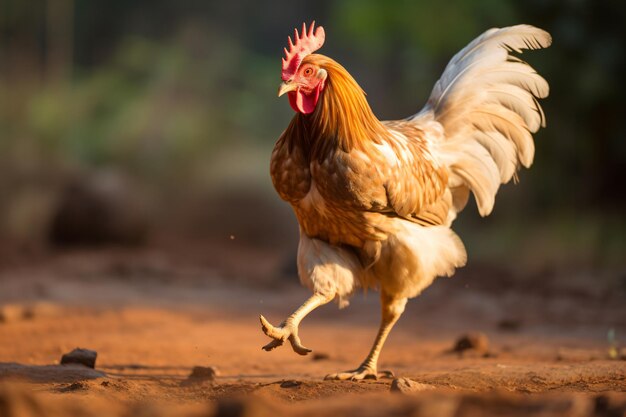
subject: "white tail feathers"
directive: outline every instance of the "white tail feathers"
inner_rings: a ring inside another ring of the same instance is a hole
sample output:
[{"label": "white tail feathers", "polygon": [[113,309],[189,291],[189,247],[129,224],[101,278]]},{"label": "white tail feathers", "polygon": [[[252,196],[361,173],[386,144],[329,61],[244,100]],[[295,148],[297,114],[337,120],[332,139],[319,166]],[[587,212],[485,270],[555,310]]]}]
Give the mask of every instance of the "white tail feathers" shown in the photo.
[{"label": "white tail feathers", "polygon": [[[531,134],[545,126],[545,117],[537,99],[547,97],[549,90],[548,83],[527,64],[508,53],[514,51],[519,53],[524,49],[538,49],[548,47],[551,42],[550,34],[527,24],[499,29],[490,29],[473,41],[453,57],[438,80],[424,109],[411,119],[417,123],[433,120],[440,122],[444,129],[444,137],[435,145],[437,157],[451,169],[449,187],[465,198],[467,194],[461,190],[466,187],[474,193],[480,214],[486,217],[492,210],[499,184],[510,181],[520,164],[528,168],[532,163],[534,155],[534,142]],[[455,202],[455,207],[463,209],[464,202]]]}]

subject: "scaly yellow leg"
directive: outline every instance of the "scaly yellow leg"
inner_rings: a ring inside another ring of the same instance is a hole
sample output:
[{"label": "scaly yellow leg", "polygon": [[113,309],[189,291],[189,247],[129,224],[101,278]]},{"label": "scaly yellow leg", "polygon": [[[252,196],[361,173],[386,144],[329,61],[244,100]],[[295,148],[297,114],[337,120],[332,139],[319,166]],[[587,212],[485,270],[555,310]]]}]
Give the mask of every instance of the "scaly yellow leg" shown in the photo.
[{"label": "scaly yellow leg", "polygon": [[[407,301],[407,298],[395,299],[381,292],[382,319],[380,327],[373,345],[368,355],[361,365],[357,369],[328,375],[324,379],[339,380],[349,380],[378,379],[377,364],[380,353],[389,333],[403,312]],[[385,371],[380,374],[387,377],[393,377],[393,373],[389,371]]]}]

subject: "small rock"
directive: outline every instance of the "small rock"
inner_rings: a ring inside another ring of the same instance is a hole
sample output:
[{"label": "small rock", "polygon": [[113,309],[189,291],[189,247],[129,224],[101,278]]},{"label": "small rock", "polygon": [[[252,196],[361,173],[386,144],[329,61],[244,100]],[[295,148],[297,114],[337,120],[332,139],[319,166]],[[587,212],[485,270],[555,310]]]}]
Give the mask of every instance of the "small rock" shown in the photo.
[{"label": "small rock", "polygon": [[433,389],[436,387],[428,384],[423,384],[412,380],[408,378],[397,378],[392,381],[390,388],[390,391],[404,394],[416,392]]},{"label": "small rock", "polygon": [[317,353],[314,353],[312,357],[313,362],[314,361],[327,360],[330,358],[330,355],[326,353],[322,353],[321,352]]},{"label": "small rock", "polygon": [[87,390],[89,388],[88,385],[82,382],[74,382],[67,386],[60,388],[59,389],[60,392],[71,392]]},{"label": "small rock", "polygon": [[487,336],[483,333],[479,332],[474,332],[463,335],[456,341],[455,345],[452,349],[453,352],[462,353],[471,350],[481,353],[487,353],[489,348],[489,340]]},{"label": "small rock", "polygon": [[280,385],[281,388],[291,388],[300,386],[302,383],[301,381],[291,380],[284,380],[286,381],[282,381]]},{"label": "small rock", "polygon": [[213,382],[220,372],[214,367],[194,366],[191,373],[188,377],[187,380],[183,381],[181,385],[186,386],[198,384],[201,384],[205,382]]},{"label": "small rock", "polygon": [[210,366],[208,367],[198,366],[193,367],[193,368],[189,378],[201,379],[206,380],[211,380],[216,379],[214,378],[220,374],[217,368]]},{"label": "small rock", "polygon": [[77,348],[72,351],[63,355],[61,359],[61,365],[74,364],[81,364],[85,366],[93,369],[95,366],[97,356],[97,352],[92,350],[80,348]]}]

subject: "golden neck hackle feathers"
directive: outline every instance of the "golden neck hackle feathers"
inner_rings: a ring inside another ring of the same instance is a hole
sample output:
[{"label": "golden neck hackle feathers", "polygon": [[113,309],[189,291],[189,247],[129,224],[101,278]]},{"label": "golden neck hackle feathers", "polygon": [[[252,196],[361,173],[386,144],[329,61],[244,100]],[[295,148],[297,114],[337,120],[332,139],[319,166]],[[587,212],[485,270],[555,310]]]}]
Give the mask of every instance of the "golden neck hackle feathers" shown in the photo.
[{"label": "golden neck hackle feathers", "polygon": [[295,115],[285,133],[290,140],[292,146],[297,144],[304,147],[308,152],[310,159],[322,159],[334,150],[340,150],[348,152],[354,149],[362,149],[364,144],[368,142],[380,143],[382,139],[390,134],[380,121],[376,118],[367,102],[364,92],[347,70],[335,61],[325,56],[317,54],[313,54],[306,57],[303,63],[312,63],[327,71],[326,83],[314,112],[308,115],[299,113]]}]

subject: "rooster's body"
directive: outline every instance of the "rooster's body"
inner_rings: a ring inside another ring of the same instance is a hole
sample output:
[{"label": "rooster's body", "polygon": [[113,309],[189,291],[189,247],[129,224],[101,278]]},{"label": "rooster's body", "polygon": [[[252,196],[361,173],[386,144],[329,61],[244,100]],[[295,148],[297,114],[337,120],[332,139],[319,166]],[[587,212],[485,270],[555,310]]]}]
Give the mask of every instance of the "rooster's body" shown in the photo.
[{"label": "rooster's body", "polygon": [[274,340],[264,348],[271,350],[289,339],[296,353],[305,354],[310,351],[300,344],[297,332],[299,321],[314,308],[335,299],[343,306],[357,288],[375,287],[381,292],[382,324],[372,351],[358,369],[329,376],[338,379],[377,377],[377,359],[388,332],[403,312],[407,299],[416,296],[439,276],[449,276],[466,262],[466,252],[460,239],[449,227],[468,201],[470,191],[474,193],[480,214],[484,216],[491,212],[499,185],[510,181],[520,164],[529,167],[533,160],[534,146],[531,134],[546,122],[537,100],[548,95],[548,84],[531,67],[508,54],[510,50],[535,49],[549,46],[550,35],[532,26],[521,25],[486,32],[452,58],[423,110],[404,120],[381,122],[374,116],[360,87],[344,68],[330,58],[310,53],[323,42],[323,29],[304,31],[283,60],[283,83],[280,93],[288,91],[291,105],[297,112],[289,126],[277,142],[272,156],[271,175],[278,194],[292,205],[300,225],[298,268],[301,281],[315,294],[279,327],[275,328],[262,317],[263,330]]}]

